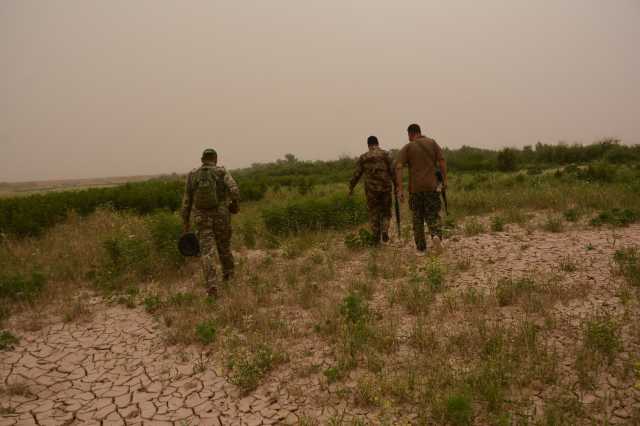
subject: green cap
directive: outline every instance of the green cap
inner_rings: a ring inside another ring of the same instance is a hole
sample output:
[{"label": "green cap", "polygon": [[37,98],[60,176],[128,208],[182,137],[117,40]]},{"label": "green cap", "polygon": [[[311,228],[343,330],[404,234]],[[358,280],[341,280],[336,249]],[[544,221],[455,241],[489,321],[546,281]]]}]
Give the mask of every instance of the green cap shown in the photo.
[{"label": "green cap", "polygon": [[203,157],[216,156],[217,158],[217,153],[214,149],[210,148],[203,150],[202,158]]}]

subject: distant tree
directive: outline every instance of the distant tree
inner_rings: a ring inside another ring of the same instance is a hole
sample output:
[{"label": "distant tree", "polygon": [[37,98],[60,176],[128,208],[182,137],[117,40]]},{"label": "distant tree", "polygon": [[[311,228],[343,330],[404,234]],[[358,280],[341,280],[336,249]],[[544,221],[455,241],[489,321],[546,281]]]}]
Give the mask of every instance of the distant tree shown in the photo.
[{"label": "distant tree", "polygon": [[294,154],[288,153],[285,155],[285,159],[287,163],[294,163],[298,161]]},{"label": "distant tree", "polygon": [[505,148],[498,153],[497,160],[497,167],[499,171],[507,172],[516,170],[517,166],[517,159],[515,150],[509,148]]}]

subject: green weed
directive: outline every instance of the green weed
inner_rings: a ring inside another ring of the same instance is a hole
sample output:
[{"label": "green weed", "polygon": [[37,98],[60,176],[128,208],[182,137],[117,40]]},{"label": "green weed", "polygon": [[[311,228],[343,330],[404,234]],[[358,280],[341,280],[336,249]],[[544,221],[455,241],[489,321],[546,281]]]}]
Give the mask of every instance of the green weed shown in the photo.
[{"label": "green weed", "polygon": [[4,330],[0,331],[0,350],[4,350],[12,348],[13,346],[19,342],[18,338],[8,331]]},{"label": "green weed", "polygon": [[202,344],[207,345],[213,342],[215,338],[217,331],[215,321],[211,320],[201,322],[196,325],[196,337]]},{"label": "green weed", "polygon": [[628,284],[635,287],[640,288],[640,250],[636,247],[632,247],[630,248],[620,249],[615,252],[614,257],[614,261],[617,266],[618,272],[624,277]]},{"label": "green weed", "polygon": [[227,365],[230,371],[229,376],[231,382],[241,388],[244,392],[248,392],[256,388],[261,380],[276,366],[286,360],[286,356],[282,353],[265,344],[260,344],[251,351],[239,352],[233,354],[228,360]]},{"label": "green weed", "polygon": [[504,231],[505,224],[506,222],[504,218],[500,216],[494,216],[491,221],[491,230],[494,232],[500,232]]}]

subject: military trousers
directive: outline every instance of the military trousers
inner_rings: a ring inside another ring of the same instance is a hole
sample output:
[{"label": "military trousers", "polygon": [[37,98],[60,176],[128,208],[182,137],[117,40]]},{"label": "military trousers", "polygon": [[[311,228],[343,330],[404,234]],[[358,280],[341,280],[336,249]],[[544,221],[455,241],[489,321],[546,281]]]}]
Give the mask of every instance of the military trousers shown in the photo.
[{"label": "military trousers", "polygon": [[234,269],[234,259],[231,250],[231,238],[232,234],[231,221],[231,217],[228,207],[224,206],[219,208],[210,210],[198,210],[194,212],[194,219],[196,231],[200,246],[200,257],[203,275],[203,279],[208,290],[217,287],[215,259],[216,251],[222,267],[223,277],[225,280],[232,277]]},{"label": "military trousers", "polygon": [[379,243],[382,236],[384,234],[388,235],[391,217],[392,193],[391,191],[365,191],[367,202],[369,220],[375,243]]},{"label": "military trousers", "polygon": [[424,224],[427,223],[431,236],[442,238],[442,227],[440,219],[441,200],[439,192],[433,191],[431,192],[418,192],[410,194],[410,198],[409,202],[412,213],[413,230],[415,243],[418,250],[424,251],[427,247]]}]

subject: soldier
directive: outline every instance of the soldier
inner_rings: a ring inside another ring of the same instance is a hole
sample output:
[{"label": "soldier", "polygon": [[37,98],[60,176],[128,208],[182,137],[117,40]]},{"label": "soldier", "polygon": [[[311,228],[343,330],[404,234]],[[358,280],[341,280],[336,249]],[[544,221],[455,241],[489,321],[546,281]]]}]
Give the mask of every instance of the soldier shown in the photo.
[{"label": "soldier", "polygon": [[357,162],[356,170],[350,182],[349,196],[351,196],[356,185],[363,174],[365,177],[365,191],[367,202],[369,217],[375,244],[379,244],[381,238],[386,243],[389,239],[389,227],[391,215],[392,191],[392,187],[394,179],[394,169],[392,165],[392,160],[387,152],[379,148],[379,143],[376,136],[371,136],[367,139],[368,151],[360,156]]},{"label": "soldier", "polygon": [[184,232],[190,232],[190,216],[193,211],[196,232],[200,245],[200,252],[203,275],[208,295],[213,297],[217,295],[216,273],[214,262],[214,249],[217,249],[223,273],[223,279],[227,281],[232,278],[234,269],[234,261],[230,246],[232,232],[230,214],[236,214],[239,210],[239,187],[229,172],[223,167],[217,165],[217,152],[212,149],[206,149],[201,156],[202,166],[191,171],[187,177],[182,206],[182,215]]},{"label": "soldier", "polygon": [[402,182],[403,168],[406,164],[409,169],[409,189],[410,197],[409,202],[412,213],[414,237],[417,250],[426,253],[427,246],[424,227],[425,220],[435,244],[439,245],[442,235],[439,213],[441,208],[440,193],[437,188],[439,184],[437,175],[438,167],[442,176],[441,189],[446,191],[447,183],[447,168],[440,146],[433,139],[422,136],[420,126],[412,123],[408,128],[408,138],[410,142],[403,147],[399,153],[396,164],[396,189],[400,201],[404,201],[404,194]]}]

